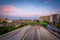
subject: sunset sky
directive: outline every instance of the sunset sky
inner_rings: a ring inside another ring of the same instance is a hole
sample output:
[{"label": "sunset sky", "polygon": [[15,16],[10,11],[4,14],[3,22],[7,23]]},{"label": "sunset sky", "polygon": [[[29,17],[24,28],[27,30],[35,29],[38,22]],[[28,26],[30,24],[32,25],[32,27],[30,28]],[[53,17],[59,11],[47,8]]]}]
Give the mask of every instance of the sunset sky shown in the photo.
[{"label": "sunset sky", "polygon": [[22,18],[27,19],[37,19],[41,16],[43,16],[51,14],[58,14],[56,13],[60,14],[60,0],[0,0],[0,18],[3,17],[11,19],[18,19]]}]

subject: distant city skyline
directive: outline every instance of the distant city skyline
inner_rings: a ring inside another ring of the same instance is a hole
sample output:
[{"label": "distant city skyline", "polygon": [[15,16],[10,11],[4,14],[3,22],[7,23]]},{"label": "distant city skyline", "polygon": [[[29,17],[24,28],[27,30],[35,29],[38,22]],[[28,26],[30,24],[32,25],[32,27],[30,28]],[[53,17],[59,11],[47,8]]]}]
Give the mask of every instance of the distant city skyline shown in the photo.
[{"label": "distant city skyline", "polygon": [[56,13],[60,14],[60,0],[0,0],[0,18],[3,17],[10,19],[21,19],[19,18],[28,19],[37,19],[41,16],[43,16],[51,14],[58,14]]}]

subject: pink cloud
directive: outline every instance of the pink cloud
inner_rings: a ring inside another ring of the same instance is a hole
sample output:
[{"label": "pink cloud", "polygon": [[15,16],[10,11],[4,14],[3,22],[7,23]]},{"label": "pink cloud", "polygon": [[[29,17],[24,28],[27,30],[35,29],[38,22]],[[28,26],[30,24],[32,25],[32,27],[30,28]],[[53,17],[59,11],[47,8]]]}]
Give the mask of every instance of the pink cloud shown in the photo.
[{"label": "pink cloud", "polygon": [[15,7],[11,5],[8,5],[6,6],[2,9],[3,14],[4,13],[8,13],[12,10],[16,8]]}]

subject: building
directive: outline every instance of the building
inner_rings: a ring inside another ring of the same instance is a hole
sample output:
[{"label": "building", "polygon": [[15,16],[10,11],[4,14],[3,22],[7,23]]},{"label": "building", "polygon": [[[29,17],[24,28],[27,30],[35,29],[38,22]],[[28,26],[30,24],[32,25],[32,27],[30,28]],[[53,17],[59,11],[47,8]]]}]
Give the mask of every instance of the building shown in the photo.
[{"label": "building", "polygon": [[42,16],[41,18],[40,16],[40,21],[48,21],[49,23],[50,19],[50,16]]},{"label": "building", "polygon": [[22,23],[29,22],[33,22],[33,20],[13,20],[14,23]]},{"label": "building", "polygon": [[3,22],[7,22],[7,19],[5,18],[0,18],[0,23]]},{"label": "building", "polygon": [[50,14],[52,15],[44,16],[40,17],[40,21],[49,21],[47,22],[56,24],[58,23],[59,25],[60,21],[60,14]]},{"label": "building", "polygon": [[13,20],[7,20],[8,23],[13,23]]}]

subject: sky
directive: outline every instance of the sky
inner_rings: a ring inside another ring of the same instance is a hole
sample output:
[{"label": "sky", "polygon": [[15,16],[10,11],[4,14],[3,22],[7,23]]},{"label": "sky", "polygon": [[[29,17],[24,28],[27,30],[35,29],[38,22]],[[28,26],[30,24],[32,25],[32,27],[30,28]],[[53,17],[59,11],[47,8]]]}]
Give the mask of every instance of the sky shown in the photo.
[{"label": "sky", "polygon": [[43,16],[53,14],[58,14],[56,13],[60,14],[60,0],[0,0],[0,18],[3,18],[1,17],[5,18],[4,17],[10,19],[37,19],[41,16]]}]

